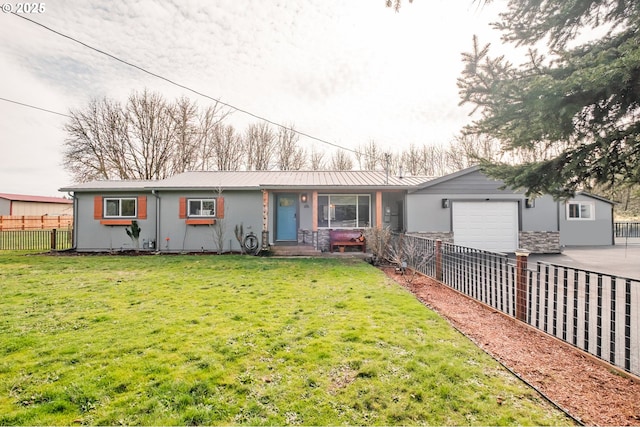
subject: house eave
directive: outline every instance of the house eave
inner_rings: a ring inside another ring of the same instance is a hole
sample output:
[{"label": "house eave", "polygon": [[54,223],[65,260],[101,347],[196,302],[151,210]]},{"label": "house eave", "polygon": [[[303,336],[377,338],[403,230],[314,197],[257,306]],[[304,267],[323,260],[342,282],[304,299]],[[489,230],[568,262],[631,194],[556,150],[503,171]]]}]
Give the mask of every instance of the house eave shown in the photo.
[{"label": "house eave", "polygon": [[406,191],[411,189],[413,187],[407,186],[378,186],[374,185],[368,186],[360,186],[332,185],[328,186],[318,185],[302,185],[298,186],[284,185],[280,186],[276,185],[266,185],[259,188],[261,189],[271,191],[339,191],[343,192],[348,191],[352,192],[355,191]]}]

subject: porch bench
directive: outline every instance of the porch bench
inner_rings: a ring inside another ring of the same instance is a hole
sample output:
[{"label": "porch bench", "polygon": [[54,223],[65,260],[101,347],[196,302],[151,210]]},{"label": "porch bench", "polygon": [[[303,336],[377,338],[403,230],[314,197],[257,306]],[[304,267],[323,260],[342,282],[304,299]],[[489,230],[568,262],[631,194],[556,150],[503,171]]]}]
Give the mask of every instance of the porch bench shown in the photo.
[{"label": "porch bench", "polygon": [[338,230],[330,230],[330,252],[334,251],[336,247],[355,246],[359,246],[362,248],[362,252],[366,252],[366,242],[364,236],[360,230],[355,230],[342,229]]}]

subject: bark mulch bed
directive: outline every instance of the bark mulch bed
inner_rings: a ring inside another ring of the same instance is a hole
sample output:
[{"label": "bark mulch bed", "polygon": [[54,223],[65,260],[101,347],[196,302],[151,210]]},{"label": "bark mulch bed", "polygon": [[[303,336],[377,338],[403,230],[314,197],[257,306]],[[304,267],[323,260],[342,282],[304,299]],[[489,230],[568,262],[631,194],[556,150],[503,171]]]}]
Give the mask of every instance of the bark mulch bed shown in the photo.
[{"label": "bark mulch bed", "polygon": [[392,268],[381,268],[388,276],[409,290],[423,303],[437,312],[481,348],[536,388],[572,416],[587,425],[640,425],[640,379],[619,371],[570,345],[552,337],[453,290],[428,277],[419,275],[409,284]]}]

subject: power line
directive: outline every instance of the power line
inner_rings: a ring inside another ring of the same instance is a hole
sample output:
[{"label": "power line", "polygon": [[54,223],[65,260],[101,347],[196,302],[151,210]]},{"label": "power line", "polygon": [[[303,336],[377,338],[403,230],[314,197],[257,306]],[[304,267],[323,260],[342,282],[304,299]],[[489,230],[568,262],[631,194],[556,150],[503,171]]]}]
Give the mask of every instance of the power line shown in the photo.
[{"label": "power line", "polygon": [[72,117],[66,114],[50,110],[32,105],[12,100],[1,97],[0,96],[0,100],[31,108],[58,115],[65,117],[72,118]]},{"label": "power line", "polygon": [[356,150],[350,149],[300,131],[296,130],[273,121],[244,109],[240,108],[224,102],[177,82],[122,59],[114,55],[97,48],[33,20],[24,15],[11,12],[13,15],[39,26],[53,33],[83,46],[142,72],[157,78],[200,96],[245,114],[283,129],[290,130],[297,134],[319,142],[328,145],[357,154],[361,154]]}]

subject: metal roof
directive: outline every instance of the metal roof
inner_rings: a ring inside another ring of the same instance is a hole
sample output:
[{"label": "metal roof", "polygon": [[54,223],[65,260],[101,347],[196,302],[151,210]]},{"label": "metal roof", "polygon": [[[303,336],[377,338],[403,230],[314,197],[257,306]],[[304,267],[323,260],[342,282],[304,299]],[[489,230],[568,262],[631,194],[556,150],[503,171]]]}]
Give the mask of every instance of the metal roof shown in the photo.
[{"label": "metal roof", "polygon": [[179,174],[163,180],[155,181],[97,181],[64,188],[60,191],[124,190],[139,189],[210,189],[221,188],[225,190],[242,189],[337,189],[341,188],[358,189],[407,189],[418,185],[434,178],[413,176],[403,177],[388,175],[381,171],[194,171]]},{"label": "metal roof", "polygon": [[103,181],[93,181],[60,188],[59,191],[81,191],[85,192],[96,191],[103,191],[107,190],[114,191],[122,191],[143,190],[150,191],[152,187],[149,187],[158,181],[146,180],[105,180]]},{"label": "metal roof", "polygon": [[0,193],[0,198],[12,201],[36,202],[41,203],[49,203],[72,204],[73,200],[62,198],[57,197],[37,196],[25,195],[4,193]]},{"label": "metal roof", "polygon": [[201,172],[186,172],[158,182],[154,187],[159,188],[212,188],[221,187],[226,189],[233,188],[239,189],[256,188],[287,188],[356,187],[392,187],[405,188],[422,183],[429,178],[421,177],[405,177],[387,176],[385,172],[371,171],[205,171]]}]

